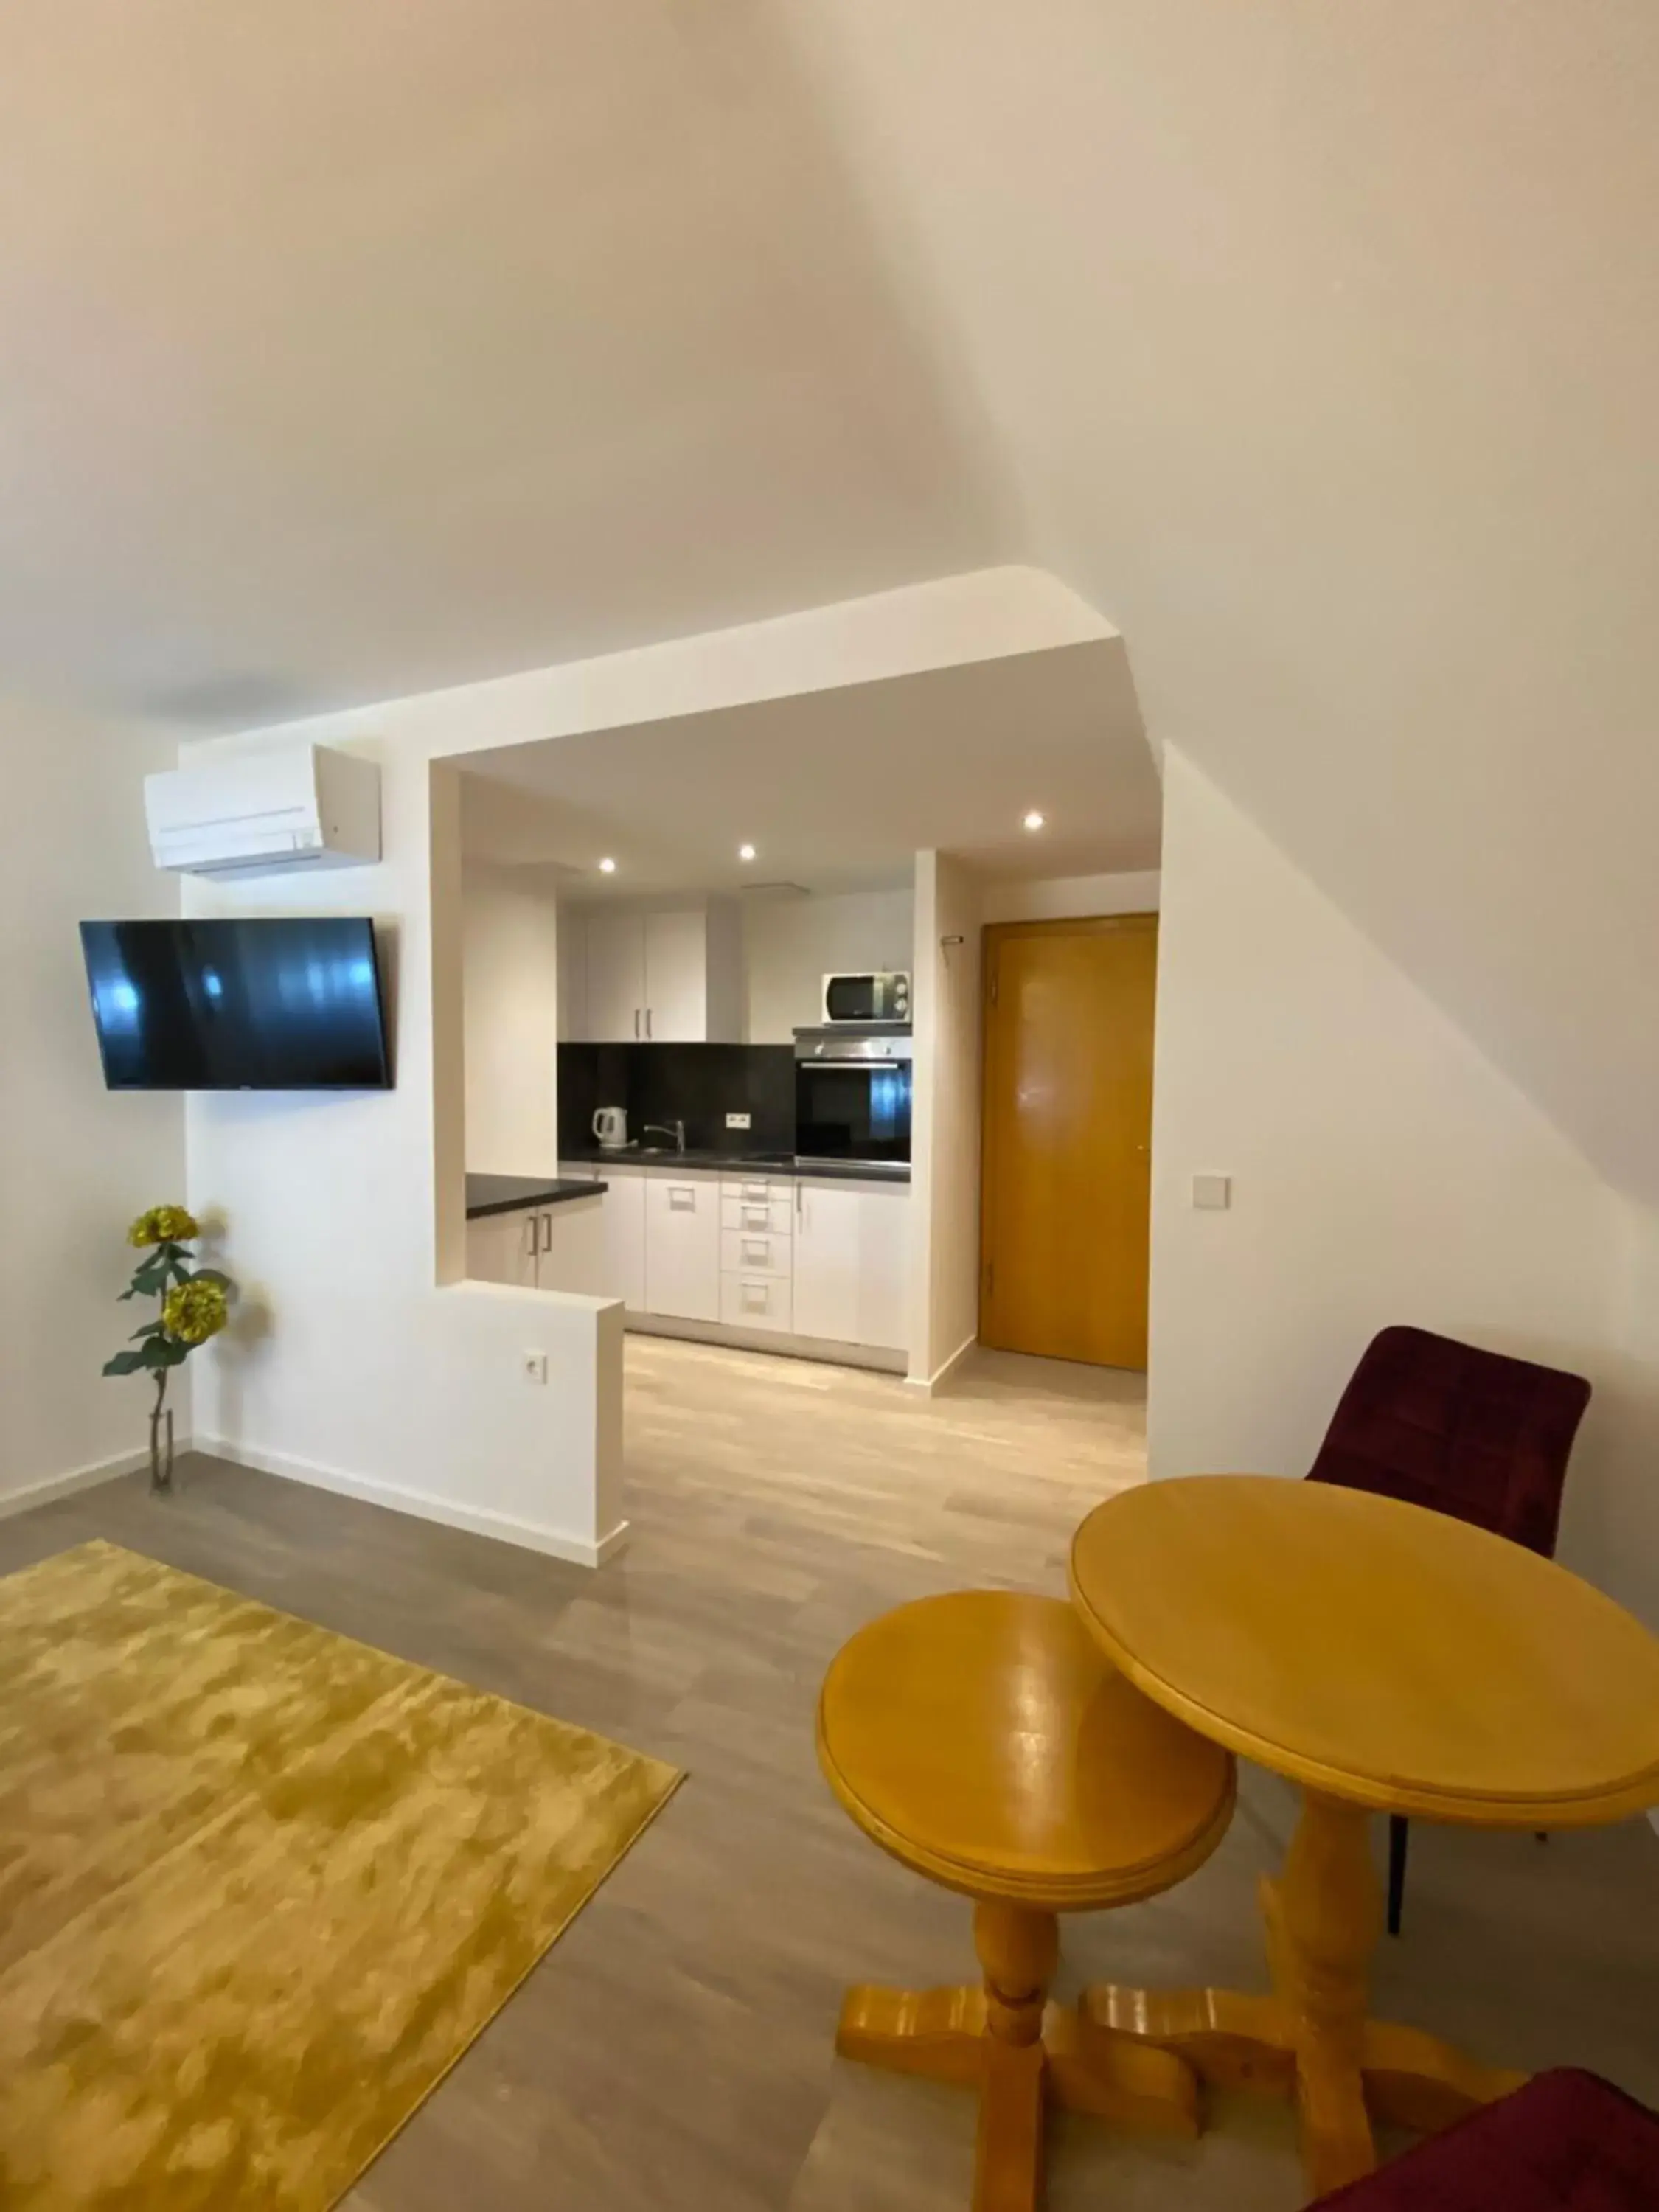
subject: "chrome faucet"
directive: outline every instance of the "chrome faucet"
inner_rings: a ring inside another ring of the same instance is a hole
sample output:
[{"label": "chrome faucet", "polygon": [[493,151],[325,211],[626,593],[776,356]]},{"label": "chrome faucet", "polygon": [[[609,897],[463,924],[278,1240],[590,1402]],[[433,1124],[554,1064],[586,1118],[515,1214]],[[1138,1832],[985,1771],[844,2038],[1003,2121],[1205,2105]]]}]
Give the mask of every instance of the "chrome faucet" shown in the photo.
[{"label": "chrome faucet", "polygon": [[643,1127],[642,1134],[659,1133],[673,1138],[678,1153],[683,1155],[686,1150],[685,1129],[684,1120],[678,1120],[671,1126],[646,1124]]}]

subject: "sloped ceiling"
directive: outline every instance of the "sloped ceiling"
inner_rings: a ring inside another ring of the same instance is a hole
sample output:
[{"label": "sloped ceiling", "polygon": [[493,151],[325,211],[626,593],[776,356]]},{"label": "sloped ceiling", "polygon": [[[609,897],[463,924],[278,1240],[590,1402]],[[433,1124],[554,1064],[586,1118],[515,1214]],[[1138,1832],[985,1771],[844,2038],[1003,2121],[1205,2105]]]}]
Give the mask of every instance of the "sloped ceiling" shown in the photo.
[{"label": "sloped ceiling", "polygon": [[842,0],[830,9],[802,3],[790,18],[899,267],[923,271],[935,351],[959,349],[1023,491],[1036,555],[1105,611],[1127,636],[1150,732],[1182,745],[1622,1188],[1659,1201],[1659,9],[1632,0],[1038,0],[1013,9],[992,0]]},{"label": "sloped ceiling", "polygon": [[84,0],[13,14],[0,45],[0,672],[125,708],[241,725],[712,627],[996,561],[1044,562],[1124,631],[1152,739],[1177,741],[1626,1188],[1659,1202],[1659,13],[1648,0],[301,0],[249,12],[212,0]]},{"label": "sloped ceiling", "polygon": [[0,52],[0,662],[17,681],[73,686],[103,704],[224,730],[586,656],[994,563],[1005,539],[994,450],[957,416],[951,365],[929,361],[819,113],[766,8],[712,0],[289,0],[253,8],[208,0],[76,0],[6,13]]}]

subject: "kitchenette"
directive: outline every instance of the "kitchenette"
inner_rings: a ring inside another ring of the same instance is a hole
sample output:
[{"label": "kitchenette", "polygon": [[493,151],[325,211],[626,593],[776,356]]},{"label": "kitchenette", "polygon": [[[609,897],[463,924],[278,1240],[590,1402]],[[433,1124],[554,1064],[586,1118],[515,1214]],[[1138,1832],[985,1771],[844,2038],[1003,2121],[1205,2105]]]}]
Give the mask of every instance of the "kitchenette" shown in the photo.
[{"label": "kitchenette", "polygon": [[606,914],[561,919],[560,971],[568,1010],[556,1056],[557,1174],[545,1177],[468,1176],[468,1274],[475,1279],[621,1299],[629,1329],[903,1373],[909,1347],[912,1049],[908,969],[816,970],[808,988],[798,977],[764,1023],[775,1037],[783,1012],[807,1013],[787,1042],[738,1042],[748,1027],[741,988],[720,972],[731,958],[732,932],[710,915]]}]

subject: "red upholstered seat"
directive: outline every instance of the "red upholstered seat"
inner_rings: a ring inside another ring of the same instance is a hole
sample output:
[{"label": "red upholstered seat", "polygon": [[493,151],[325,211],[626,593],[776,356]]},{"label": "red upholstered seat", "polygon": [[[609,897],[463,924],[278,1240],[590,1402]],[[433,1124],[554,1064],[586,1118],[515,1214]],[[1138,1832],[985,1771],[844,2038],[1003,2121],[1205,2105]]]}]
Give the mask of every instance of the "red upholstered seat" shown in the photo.
[{"label": "red upholstered seat", "polygon": [[1341,2212],[1659,2212],[1659,2117],[1607,2082],[1586,2071],[1559,2069],[1540,2074],[1512,2095],[1476,2112],[1360,2180],[1318,2200],[1319,2208],[1341,2208]]},{"label": "red upholstered seat", "polygon": [[[1589,1382],[1576,1375],[1486,1351],[1413,1327],[1395,1325],[1381,1331],[1368,1346],[1344,1393],[1308,1479],[1387,1496],[1458,1517],[1547,1556],[1553,1556],[1569,1455],[1591,1392]],[[1403,1815],[1391,1817],[1387,1923],[1391,1936],[1400,1934],[1409,1831]]]},{"label": "red upholstered seat", "polygon": [[1569,1454],[1591,1392],[1589,1382],[1573,1374],[1484,1351],[1410,1326],[1383,1328],[1368,1346],[1342,1396],[1309,1478],[1398,1498],[1459,1517],[1547,1555],[1553,1554]]}]

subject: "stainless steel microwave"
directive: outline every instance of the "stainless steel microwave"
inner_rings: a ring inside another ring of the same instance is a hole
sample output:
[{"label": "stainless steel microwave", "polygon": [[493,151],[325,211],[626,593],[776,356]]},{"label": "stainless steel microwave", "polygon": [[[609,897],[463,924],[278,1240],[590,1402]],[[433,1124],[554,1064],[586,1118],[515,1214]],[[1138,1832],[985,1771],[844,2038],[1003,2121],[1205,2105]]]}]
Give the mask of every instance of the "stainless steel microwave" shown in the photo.
[{"label": "stainless steel microwave", "polygon": [[910,975],[904,972],[887,971],[824,975],[822,1018],[824,1024],[853,1023],[908,1022],[911,1015]]}]

